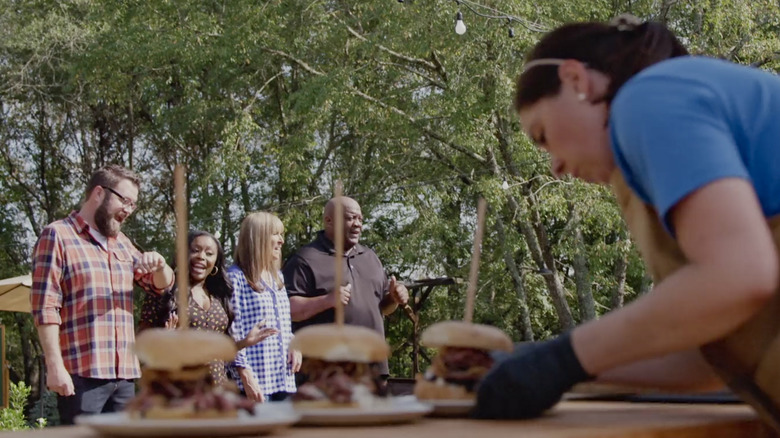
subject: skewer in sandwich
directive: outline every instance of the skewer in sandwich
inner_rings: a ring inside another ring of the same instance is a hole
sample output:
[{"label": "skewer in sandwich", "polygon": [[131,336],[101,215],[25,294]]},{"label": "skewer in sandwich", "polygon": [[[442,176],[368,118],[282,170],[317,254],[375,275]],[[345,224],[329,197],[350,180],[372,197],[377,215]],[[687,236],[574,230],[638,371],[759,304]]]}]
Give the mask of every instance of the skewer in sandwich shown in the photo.
[{"label": "skewer in sandwich", "polygon": [[374,403],[383,396],[378,364],[389,356],[389,346],[380,334],[368,328],[356,326],[332,324],[318,324],[303,328],[297,332],[289,348],[301,351],[303,358],[301,372],[305,377],[305,381],[298,388],[293,400],[296,407],[313,408],[349,407],[368,406]]},{"label": "skewer in sandwich", "polygon": [[502,331],[496,327],[459,321],[446,321],[431,325],[421,335],[421,345],[438,349],[438,354],[433,360],[429,369],[422,375],[418,375],[414,391],[417,398],[421,400],[475,400],[477,385],[495,362],[489,352],[497,350],[509,352],[514,348],[511,339]]},{"label": "skewer in sandwich", "polygon": [[214,360],[234,360],[237,351],[234,341],[226,335],[214,331],[186,330],[149,329],[140,333],[136,339],[135,350],[141,362],[145,364],[140,383],[140,390],[136,397],[126,406],[126,411],[132,416],[140,418],[163,419],[238,417],[239,410],[244,410],[250,413],[254,413],[254,403],[227,388],[215,385],[209,371],[209,363]]}]

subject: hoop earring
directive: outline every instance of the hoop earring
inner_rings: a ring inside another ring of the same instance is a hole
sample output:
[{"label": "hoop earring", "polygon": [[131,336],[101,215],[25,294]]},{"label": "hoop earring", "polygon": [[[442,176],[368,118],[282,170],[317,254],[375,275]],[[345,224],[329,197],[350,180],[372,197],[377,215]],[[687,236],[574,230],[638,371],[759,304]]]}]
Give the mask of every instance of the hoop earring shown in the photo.
[{"label": "hoop earring", "polygon": [[212,270],[209,275],[211,276],[215,276],[219,273],[219,269],[216,265]]}]

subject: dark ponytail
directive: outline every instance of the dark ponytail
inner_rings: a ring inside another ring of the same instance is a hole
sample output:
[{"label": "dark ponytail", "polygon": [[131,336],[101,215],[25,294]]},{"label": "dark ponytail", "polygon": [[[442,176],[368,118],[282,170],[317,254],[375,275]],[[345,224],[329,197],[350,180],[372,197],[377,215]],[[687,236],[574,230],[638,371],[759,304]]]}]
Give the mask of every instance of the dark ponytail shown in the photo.
[{"label": "dark ponytail", "polygon": [[[622,20],[614,24],[594,23],[596,22],[567,24],[545,35],[526,58],[526,63],[539,59],[573,59],[585,63],[589,68],[602,72],[610,78],[610,85],[607,93],[598,100],[610,103],[621,86],[634,75],[651,65],[670,58],[687,55],[687,51],[672,32],[663,24],[655,22],[635,24]],[[559,91],[561,83],[557,71],[557,66],[545,64],[530,67],[519,76],[514,103],[515,109],[519,111],[545,97],[556,95]]]}]

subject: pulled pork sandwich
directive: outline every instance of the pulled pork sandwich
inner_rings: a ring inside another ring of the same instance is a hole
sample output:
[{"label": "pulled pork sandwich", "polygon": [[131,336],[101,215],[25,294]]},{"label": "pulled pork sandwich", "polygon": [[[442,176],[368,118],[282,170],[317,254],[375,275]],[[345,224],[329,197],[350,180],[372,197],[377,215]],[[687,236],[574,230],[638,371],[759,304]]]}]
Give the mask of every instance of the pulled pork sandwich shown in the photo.
[{"label": "pulled pork sandwich", "polygon": [[385,394],[380,378],[378,364],[389,356],[389,347],[380,334],[368,328],[355,326],[330,324],[318,324],[305,327],[297,331],[290,345],[291,349],[300,351],[303,357],[301,372],[304,380],[298,387],[293,399],[295,406],[309,408],[369,406]]},{"label": "pulled pork sandwich", "polygon": [[140,333],[136,338],[135,351],[141,362],[145,364],[140,381],[140,390],[136,397],[128,403],[126,410],[131,416],[144,418],[165,419],[237,417],[239,410],[243,409],[250,413],[254,413],[254,403],[239,395],[235,390],[215,385],[209,371],[209,363],[214,360],[229,361],[234,359],[237,352],[235,342],[228,336],[218,332],[199,330],[148,329]]},{"label": "pulled pork sandwich", "polygon": [[477,385],[494,363],[489,351],[499,350],[510,352],[513,347],[512,341],[503,331],[491,326],[469,323],[461,321],[446,321],[431,325],[422,333],[421,344],[428,347],[438,348],[439,352],[424,375],[418,375],[414,391],[416,397],[421,400],[452,400],[475,399],[475,392]]}]

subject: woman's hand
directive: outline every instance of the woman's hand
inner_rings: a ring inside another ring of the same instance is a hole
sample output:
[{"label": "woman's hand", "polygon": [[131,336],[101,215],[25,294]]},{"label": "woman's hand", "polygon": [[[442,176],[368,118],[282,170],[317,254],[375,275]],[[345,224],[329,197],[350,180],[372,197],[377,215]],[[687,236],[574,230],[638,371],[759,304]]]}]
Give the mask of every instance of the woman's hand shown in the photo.
[{"label": "woman's hand", "polygon": [[244,368],[239,368],[238,370],[246,396],[250,400],[262,403],[265,402],[261,387],[255,378],[251,370]]},{"label": "woman's hand", "polygon": [[258,344],[269,337],[279,333],[277,329],[268,327],[265,327],[265,321],[263,320],[254,325],[245,338],[237,342],[237,347],[240,349],[246,348]]},{"label": "woman's hand", "polygon": [[570,334],[566,333],[555,339],[522,347],[498,361],[483,379],[478,388],[477,404],[472,413],[473,417],[488,419],[519,419],[535,417],[540,415],[559,401],[564,393],[575,384],[591,378],[581,365],[572,348]]},{"label": "woman's hand", "polygon": [[296,373],[300,370],[302,362],[302,355],[300,351],[296,350],[289,350],[288,355],[288,364],[290,368],[292,373]]},{"label": "woman's hand", "polygon": [[168,329],[176,329],[178,326],[178,317],[177,313],[173,312],[171,312],[168,319],[165,323],[165,328]]}]

